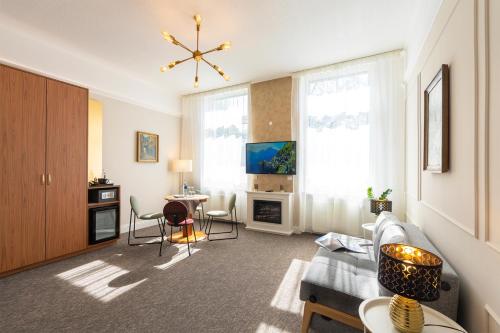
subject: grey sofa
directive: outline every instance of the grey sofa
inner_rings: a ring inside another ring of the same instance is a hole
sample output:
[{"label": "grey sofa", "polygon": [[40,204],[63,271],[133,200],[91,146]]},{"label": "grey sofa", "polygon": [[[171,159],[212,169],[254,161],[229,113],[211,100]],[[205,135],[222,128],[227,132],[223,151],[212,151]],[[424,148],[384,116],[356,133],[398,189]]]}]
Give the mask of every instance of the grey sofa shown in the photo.
[{"label": "grey sofa", "polygon": [[[334,326],[339,328],[334,332],[355,332],[360,323],[356,324],[356,320],[359,320],[358,307],[363,300],[379,296],[393,296],[390,292],[378,283],[377,276],[379,246],[388,243],[405,243],[431,251],[443,259],[442,283],[439,299],[434,302],[422,303],[456,320],[459,294],[459,279],[454,270],[418,227],[412,224],[400,222],[395,215],[383,211],[377,219],[373,234],[373,246],[368,247],[368,253],[364,254],[342,251],[332,252],[320,247],[302,279],[300,289],[300,299],[306,302],[305,306],[302,332],[306,332],[309,328],[311,311],[320,313],[339,321],[330,323],[330,328]],[[315,311],[318,305],[328,312]],[[330,315],[333,311],[334,315]]]}]

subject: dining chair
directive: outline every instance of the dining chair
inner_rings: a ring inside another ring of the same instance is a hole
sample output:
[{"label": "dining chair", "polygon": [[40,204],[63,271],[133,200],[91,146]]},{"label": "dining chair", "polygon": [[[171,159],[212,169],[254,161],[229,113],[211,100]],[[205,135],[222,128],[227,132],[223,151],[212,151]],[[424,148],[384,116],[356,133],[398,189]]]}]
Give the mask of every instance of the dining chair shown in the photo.
[{"label": "dining chair", "polygon": [[[220,240],[237,239],[238,237],[238,224],[236,210],[236,194],[232,193],[229,200],[228,205],[228,211],[218,210],[210,211],[206,213],[208,220],[206,228],[205,226],[205,231],[207,234],[207,239],[210,241]],[[211,232],[212,225],[215,218],[219,219],[230,216],[231,229],[230,231],[216,232]],[[232,234],[235,228],[236,230],[236,234],[229,237],[210,239],[210,235],[225,234]],[[234,214],[234,220],[233,217],[233,212]],[[208,233],[207,230],[207,225],[208,227]]]},{"label": "dining chair", "polygon": [[[201,231],[205,224],[205,216],[203,202],[200,202],[196,208],[196,213],[198,214],[198,218],[200,231]],[[201,190],[195,190],[196,194],[202,194]]]},{"label": "dining chair", "polygon": [[[185,204],[179,201],[170,201],[165,205],[163,210],[163,214],[166,220],[166,224],[170,225],[170,236],[169,240],[172,244],[171,236],[172,238],[172,231],[173,227],[178,227],[185,228],[186,240],[188,247],[188,252],[191,256],[190,248],[190,244],[188,232],[188,225],[193,225],[194,221],[188,218],[188,210]],[[193,232],[196,243],[197,241],[196,236],[196,232],[193,227]]]},{"label": "dining chair", "polygon": [[[129,223],[128,242],[128,246],[150,245],[155,244],[160,244],[159,256],[163,255],[162,254],[162,247],[164,236],[164,228],[163,213],[152,213],[140,214],[140,210],[138,201],[135,196],[130,196],[130,203],[131,207]],[[136,219],[141,220],[155,220],[156,218],[160,231],[160,235],[150,235],[136,236]],[[131,233],[133,238],[133,239],[154,238],[161,237],[160,241],[153,242],[149,242],[131,243]],[[133,232],[131,229],[133,223]]]}]

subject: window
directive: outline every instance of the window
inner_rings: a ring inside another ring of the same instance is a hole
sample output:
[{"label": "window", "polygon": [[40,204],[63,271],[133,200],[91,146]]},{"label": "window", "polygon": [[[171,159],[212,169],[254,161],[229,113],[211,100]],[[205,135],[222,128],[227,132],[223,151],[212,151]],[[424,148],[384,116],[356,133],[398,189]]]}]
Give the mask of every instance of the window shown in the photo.
[{"label": "window", "polygon": [[305,160],[307,164],[305,178],[307,193],[349,196],[359,197],[363,193],[367,186],[369,170],[369,116],[370,88],[368,84],[368,73],[362,72],[341,76],[335,76],[314,80],[307,83],[306,122]]},{"label": "window", "polygon": [[237,90],[206,96],[206,103],[203,112],[203,136],[202,187],[214,191],[227,191],[233,189],[239,189],[246,190],[247,179],[245,171],[245,145],[248,140],[248,89],[244,88]]},{"label": "window", "polygon": [[402,195],[404,186],[404,116],[403,58],[395,52],[343,63],[299,73],[294,76],[294,132],[298,145],[297,157],[298,161],[296,191],[299,214],[299,223],[302,230],[311,230],[315,232],[327,232],[331,231],[359,235],[361,223],[373,220],[373,214],[369,213],[366,197],[366,188],[371,185],[376,192],[381,192],[387,188],[392,188],[393,211],[397,214],[401,213],[404,202]]}]

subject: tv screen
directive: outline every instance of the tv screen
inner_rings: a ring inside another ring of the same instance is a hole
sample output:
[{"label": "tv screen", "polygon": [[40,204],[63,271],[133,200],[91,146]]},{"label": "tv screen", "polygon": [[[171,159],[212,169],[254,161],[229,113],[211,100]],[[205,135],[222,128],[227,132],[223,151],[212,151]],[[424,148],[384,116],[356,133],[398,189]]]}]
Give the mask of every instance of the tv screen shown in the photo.
[{"label": "tv screen", "polygon": [[296,174],[296,141],[282,141],[278,142],[246,143],[246,174],[271,174],[294,175]]}]

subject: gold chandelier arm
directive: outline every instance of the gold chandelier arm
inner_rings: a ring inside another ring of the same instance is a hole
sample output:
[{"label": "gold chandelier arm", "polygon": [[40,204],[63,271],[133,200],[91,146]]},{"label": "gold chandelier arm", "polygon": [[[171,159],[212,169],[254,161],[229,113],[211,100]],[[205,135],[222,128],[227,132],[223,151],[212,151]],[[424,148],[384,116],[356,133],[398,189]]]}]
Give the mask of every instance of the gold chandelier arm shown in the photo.
[{"label": "gold chandelier arm", "polygon": [[179,46],[183,48],[188,51],[188,52],[193,53],[193,51],[177,40],[174,40],[174,44]]},{"label": "gold chandelier arm", "polygon": [[178,65],[188,60],[192,59],[192,56],[189,57],[179,61],[176,61],[176,65]]},{"label": "gold chandelier arm", "polygon": [[218,47],[211,49],[201,53],[201,55],[203,55],[217,51],[220,51],[219,47]]},{"label": "gold chandelier arm", "polygon": [[197,60],[196,65],[195,80],[194,87],[197,88],[198,88],[199,84],[198,73],[199,66],[199,62]]},{"label": "gold chandelier arm", "polygon": [[217,71],[218,71],[216,67],[219,67],[211,63],[204,58],[201,59],[211,67]]},{"label": "gold chandelier arm", "polygon": [[204,58],[202,56],[202,60],[215,70],[227,81],[229,81],[230,77],[226,74],[224,72],[220,66],[213,64],[208,61]]}]

